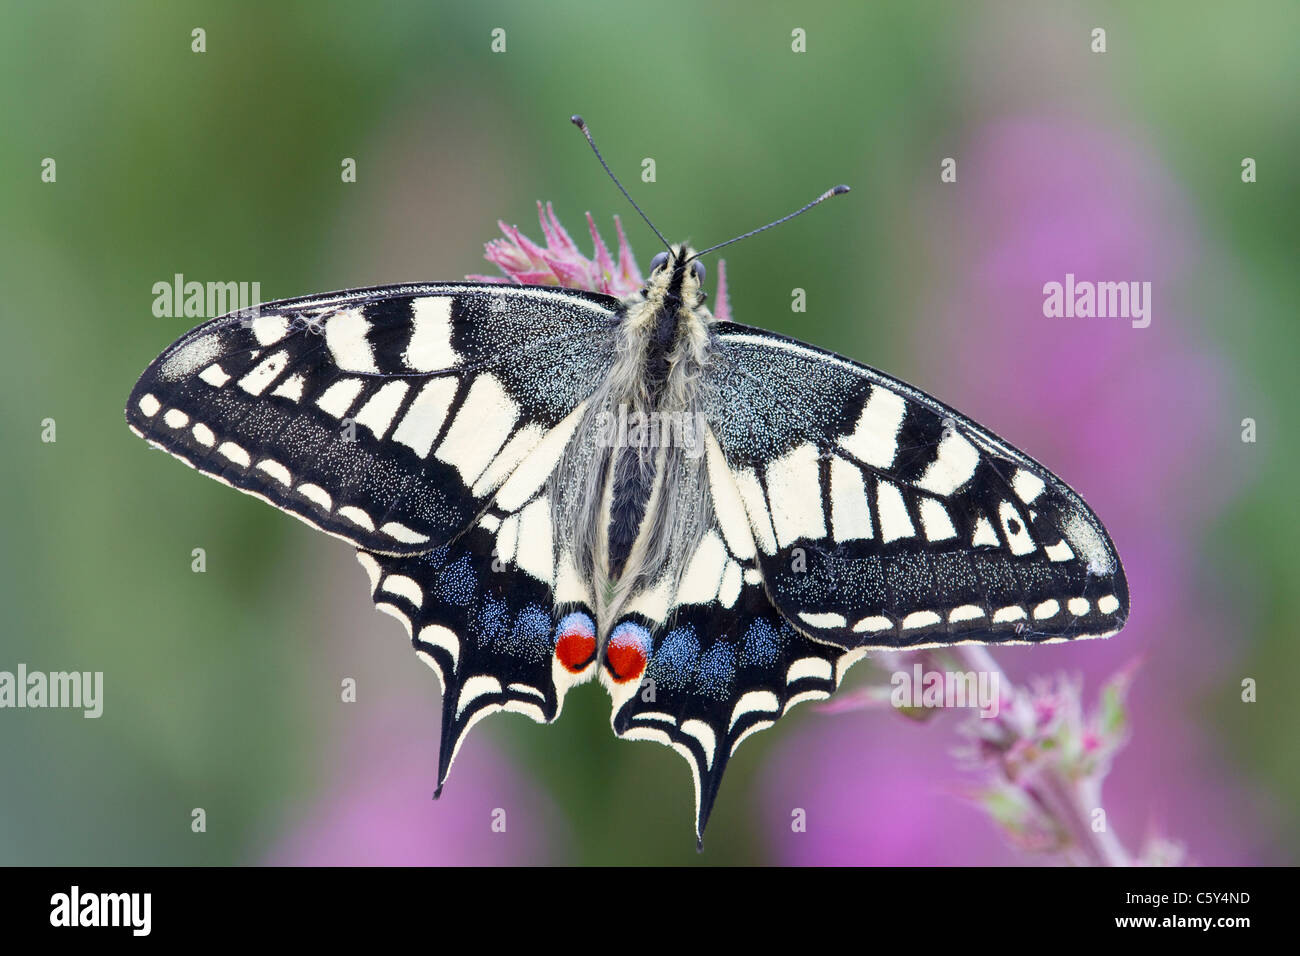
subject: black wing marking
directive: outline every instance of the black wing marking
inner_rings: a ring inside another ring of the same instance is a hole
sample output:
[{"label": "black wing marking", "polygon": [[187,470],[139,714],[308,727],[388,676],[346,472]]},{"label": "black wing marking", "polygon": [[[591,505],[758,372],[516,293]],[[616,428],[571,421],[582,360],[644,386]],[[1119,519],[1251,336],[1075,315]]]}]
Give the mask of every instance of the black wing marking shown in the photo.
[{"label": "black wing marking", "polygon": [[557,426],[577,427],[572,412],[600,380],[613,359],[612,326],[617,300],[596,294],[522,286],[450,284],[384,287],[275,302],[208,322],[187,333],[149,366],[131,393],[125,415],[136,433],[201,471],[367,550],[393,554],[416,553],[446,544],[471,523],[512,470]]},{"label": "black wing marking", "polygon": [[1120,630],[1129,612],[1128,590],[1120,560],[1102,524],[1080,497],[1048,470],[975,423],[923,393],[877,371],[773,333],[728,323],[715,327],[712,358],[706,374],[706,412],[750,520],[768,593],[777,607],[801,632],[842,647],[921,647],[966,642],[1037,642],[1108,636]]}]

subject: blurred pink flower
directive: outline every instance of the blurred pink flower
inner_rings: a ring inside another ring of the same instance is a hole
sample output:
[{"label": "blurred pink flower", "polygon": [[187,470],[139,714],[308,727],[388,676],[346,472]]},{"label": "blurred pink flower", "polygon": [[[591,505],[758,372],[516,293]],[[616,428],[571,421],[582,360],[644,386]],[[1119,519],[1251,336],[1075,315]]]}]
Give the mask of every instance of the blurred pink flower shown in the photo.
[{"label": "blurred pink flower", "polygon": [[428,749],[428,739],[409,732],[418,722],[415,715],[391,710],[344,744],[334,759],[336,778],[319,801],[298,811],[294,829],[267,855],[266,864],[296,866],[440,866],[542,864],[563,862],[565,824],[543,790],[534,785],[495,750],[487,734],[469,738],[457,760],[455,777],[438,800],[431,799],[436,773],[436,754]]}]

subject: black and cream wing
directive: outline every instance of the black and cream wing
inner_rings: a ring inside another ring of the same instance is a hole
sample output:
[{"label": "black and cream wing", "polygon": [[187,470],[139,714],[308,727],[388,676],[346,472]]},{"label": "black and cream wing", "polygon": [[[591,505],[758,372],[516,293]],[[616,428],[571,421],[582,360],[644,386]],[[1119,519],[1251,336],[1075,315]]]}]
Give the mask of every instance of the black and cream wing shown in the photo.
[{"label": "black and cream wing", "polygon": [[358,559],[367,571],[376,607],[402,621],[420,658],[436,672],[442,689],[442,715],[438,781],[439,793],[468,731],[482,718],[500,711],[520,713],[544,724],[558,718],[567,690],[593,677],[598,654],[591,590],[574,570],[566,536],[553,528],[548,478],[559,452],[542,443],[509,478],[477,521],[449,544],[419,554],[389,555],[358,551]]},{"label": "black and cream wing", "polygon": [[488,284],[450,283],[376,288],[274,302],[207,322],[188,333],[150,364],[131,393],[125,414],[133,431],[196,468],[369,552],[415,554],[445,545],[474,521],[495,491],[543,441],[562,449],[581,412],[575,412],[614,357],[610,330],[617,301],[597,294]]},{"label": "black and cream wing", "polygon": [[919,647],[965,642],[1026,643],[1108,636],[1121,629],[1129,610],[1127,585],[1118,555],[1102,524],[1079,496],[1046,468],[960,414],[912,387],[849,360],[769,332],[724,322],[716,327],[705,385],[705,412],[742,499],[758,548],[758,562],[770,600],[795,627],[820,641],[843,647]]}]

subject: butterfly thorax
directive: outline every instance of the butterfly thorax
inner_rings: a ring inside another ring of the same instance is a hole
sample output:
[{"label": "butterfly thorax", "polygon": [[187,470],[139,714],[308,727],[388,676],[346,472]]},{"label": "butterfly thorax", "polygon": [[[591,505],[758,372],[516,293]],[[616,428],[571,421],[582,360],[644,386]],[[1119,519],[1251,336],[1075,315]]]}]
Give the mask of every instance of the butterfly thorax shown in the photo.
[{"label": "butterfly thorax", "polygon": [[652,272],[644,288],[623,301],[619,314],[616,361],[589,398],[583,419],[557,472],[556,520],[573,526],[576,569],[595,583],[598,622],[603,633],[634,591],[680,575],[680,553],[688,554],[706,526],[707,504],[702,505],[704,436],[699,387],[708,356],[709,326],[714,319],[704,306],[698,273],[689,266],[690,249],[679,245],[668,260]]}]

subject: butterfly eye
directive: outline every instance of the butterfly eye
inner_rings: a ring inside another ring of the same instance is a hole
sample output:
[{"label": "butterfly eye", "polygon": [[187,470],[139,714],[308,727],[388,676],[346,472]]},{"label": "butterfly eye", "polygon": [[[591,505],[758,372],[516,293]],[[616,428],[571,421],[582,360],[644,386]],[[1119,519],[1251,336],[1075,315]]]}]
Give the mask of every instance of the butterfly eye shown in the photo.
[{"label": "butterfly eye", "polygon": [[668,252],[659,252],[651,261],[651,272],[656,271],[664,266],[668,260]]},{"label": "butterfly eye", "polygon": [[697,260],[692,263],[692,270],[695,278],[698,282],[703,283],[706,273],[705,266]]}]

